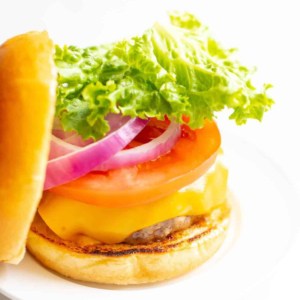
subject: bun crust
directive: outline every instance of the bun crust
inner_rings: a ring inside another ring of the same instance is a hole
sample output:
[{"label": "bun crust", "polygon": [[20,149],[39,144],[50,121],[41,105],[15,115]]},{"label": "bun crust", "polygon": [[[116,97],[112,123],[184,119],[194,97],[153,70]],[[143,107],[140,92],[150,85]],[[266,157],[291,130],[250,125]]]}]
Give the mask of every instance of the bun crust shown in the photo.
[{"label": "bun crust", "polygon": [[63,275],[78,280],[99,283],[125,285],[130,284],[139,284],[160,281],[176,277],[185,273],[201,264],[208,259],[218,250],[225,238],[229,220],[229,208],[215,211],[210,215],[187,229],[176,232],[162,241],[141,245],[118,244],[112,245],[77,243],[63,240],[53,233],[42,220],[39,216],[35,219],[28,237],[27,246],[32,255],[45,266]]},{"label": "bun crust", "polygon": [[0,262],[18,263],[24,255],[26,239],[32,221],[42,194],[44,178],[50,142],[50,135],[55,106],[56,77],[53,56],[54,47],[46,32],[32,32],[12,38],[0,46],[0,170]]}]

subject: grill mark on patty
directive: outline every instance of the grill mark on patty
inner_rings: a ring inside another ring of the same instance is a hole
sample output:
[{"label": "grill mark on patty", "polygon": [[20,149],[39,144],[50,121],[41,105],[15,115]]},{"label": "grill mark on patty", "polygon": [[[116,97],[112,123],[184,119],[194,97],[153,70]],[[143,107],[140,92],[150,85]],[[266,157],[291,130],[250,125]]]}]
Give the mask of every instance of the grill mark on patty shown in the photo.
[{"label": "grill mark on patty", "polygon": [[126,243],[134,245],[139,244],[147,244],[153,242],[162,240],[171,234],[177,231],[185,229],[189,227],[202,218],[199,216],[179,216],[147,227],[137,231],[133,233],[123,241]]}]

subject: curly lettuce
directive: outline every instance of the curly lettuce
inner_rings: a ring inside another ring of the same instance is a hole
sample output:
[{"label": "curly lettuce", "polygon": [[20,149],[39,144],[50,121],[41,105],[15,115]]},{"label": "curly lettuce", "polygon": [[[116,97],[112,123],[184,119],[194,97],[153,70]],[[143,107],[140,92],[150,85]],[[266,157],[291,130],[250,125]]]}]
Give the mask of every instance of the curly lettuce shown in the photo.
[{"label": "curly lettuce", "polygon": [[56,47],[55,60],[58,71],[57,101],[56,114],[65,130],[78,132],[85,139],[89,138],[98,139],[103,137],[110,130],[109,125],[105,118],[110,113],[120,113],[126,116],[143,118],[154,117],[162,120],[166,116],[170,119],[180,123],[189,120],[189,126],[194,129],[201,128],[205,119],[213,119],[217,113],[227,107],[231,112],[230,118],[238,124],[244,124],[249,119],[262,120],[264,113],[273,105],[273,100],[266,94],[270,85],[265,84],[260,90],[252,84],[252,70],[244,66],[233,58],[234,49],[225,49],[209,35],[207,28],[194,16],[188,13],[171,13],[169,25],[157,23],[142,35],[111,44],[85,48],[70,46]]}]

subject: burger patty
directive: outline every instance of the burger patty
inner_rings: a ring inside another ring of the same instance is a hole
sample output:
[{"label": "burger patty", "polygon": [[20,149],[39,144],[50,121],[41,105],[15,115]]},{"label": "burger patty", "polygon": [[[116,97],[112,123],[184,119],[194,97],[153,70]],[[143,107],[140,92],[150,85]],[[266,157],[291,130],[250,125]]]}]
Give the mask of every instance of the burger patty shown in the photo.
[{"label": "burger patty", "polygon": [[162,240],[172,233],[181,230],[185,229],[189,227],[199,220],[200,216],[179,216],[153,225],[142,229],[135,232],[125,239],[125,243],[134,245],[139,244],[145,244],[153,242]]},{"label": "burger patty", "polygon": [[[120,244],[131,246],[132,245],[147,245],[152,243],[161,242],[169,238],[172,238],[172,235],[176,233],[189,228],[196,224],[205,224],[204,227],[209,223],[213,224],[214,222],[218,222],[219,216],[225,214],[224,210],[230,210],[226,204],[223,208],[216,208],[212,210],[210,214],[191,216],[180,216],[169,219],[144,228],[134,232],[131,234],[122,242]],[[84,235],[78,235],[74,241],[82,246],[95,245],[106,245],[103,242],[94,240]],[[45,231],[47,231],[47,235],[56,235],[43,221],[39,214],[37,214],[34,221],[32,225],[32,229],[34,232],[36,227],[45,228]]]},{"label": "burger patty", "polygon": [[[189,219],[192,224],[185,229],[179,230],[175,230],[175,226],[173,226],[173,232],[160,240],[155,241],[142,244],[130,244],[125,242],[116,244],[107,244],[103,243],[84,239],[72,240],[65,240],[56,235],[46,224],[38,214],[36,215],[31,227],[31,232],[36,235],[46,240],[52,244],[56,245],[62,249],[81,254],[103,255],[107,257],[118,257],[141,253],[159,254],[173,251],[174,247],[178,249],[186,243],[186,242],[191,243],[196,240],[201,240],[203,237],[221,234],[227,227],[229,222],[230,208],[227,203],[215,209],[211,213],[206,215],[193,217],[183,217]],[[177,217],[157,224],[136,232],[140,232],[156,226],[163,228],[162,224],[171,223],[181,223],[174,221],[179,218],[182,219],[182,217]]]}]

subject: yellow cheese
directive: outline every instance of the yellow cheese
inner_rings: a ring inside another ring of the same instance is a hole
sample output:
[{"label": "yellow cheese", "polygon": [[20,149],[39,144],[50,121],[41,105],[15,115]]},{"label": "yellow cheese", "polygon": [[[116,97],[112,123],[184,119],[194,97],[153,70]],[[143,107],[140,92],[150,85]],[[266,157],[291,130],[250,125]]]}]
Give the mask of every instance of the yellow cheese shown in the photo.
[{"label": "yellow cheese", "polygon": [[107,243],[117,243],[122,241],[132,233],[141,229],[178,216],[193,215],[201,215],[207,213],[213,208],[221,204],[226,201],[227,179],[227,170],[221,163],[217,163],[215,167],[203,177],[201,182],[202,188],[197,188],[194,184],[165,198],[144,205],[126,208],[111,208],[95,206],[84,203],[56,195],[50,192],[45,192],[39,208],[39,213],[47,225],[59,236],[64,239],[71,240],[75,239],[79,236],[83,235],[96,240]]}]

